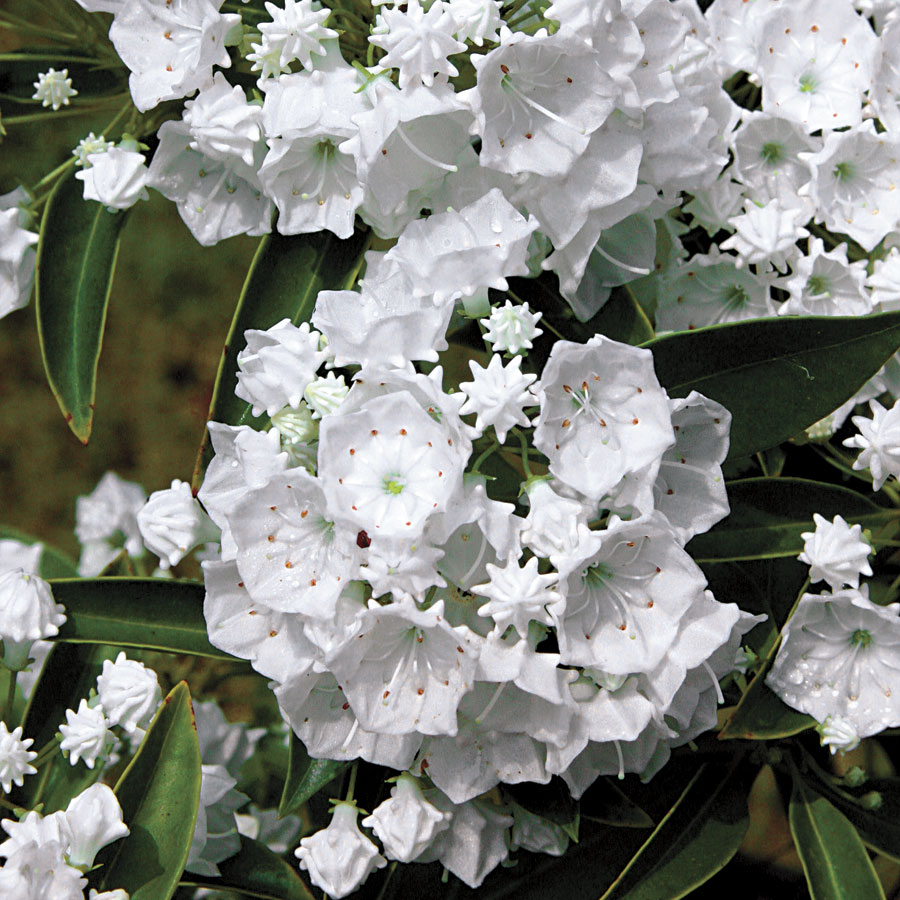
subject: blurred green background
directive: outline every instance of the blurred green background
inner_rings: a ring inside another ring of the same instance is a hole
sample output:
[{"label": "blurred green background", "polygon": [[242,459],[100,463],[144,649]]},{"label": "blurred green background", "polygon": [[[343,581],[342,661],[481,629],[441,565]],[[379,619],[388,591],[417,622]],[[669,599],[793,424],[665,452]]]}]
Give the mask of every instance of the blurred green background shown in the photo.
[{"label": "blurred green background", "polygon": [[[0,321],[0,521],[77,553],[73,530],[75,498],[90,491],[109,468],[152,491],[167,486],[172,478],[190,479],[205,420],[211,388],[231,316],[258,238],[235,238],[208,249],[198,245],[180,219],[174,205],[152,190],[150,201],[137,203],[125,228],[113,286],[100,365],[93,434],[86,448],[71,434],[45,380],[39,349],[33,303]],[[115,106],[81,116],[48,116],[40,124],[11,125],[0,147],[0,193],[33,184],[67,158],[75,144],[92,129],[99,133]]]}]

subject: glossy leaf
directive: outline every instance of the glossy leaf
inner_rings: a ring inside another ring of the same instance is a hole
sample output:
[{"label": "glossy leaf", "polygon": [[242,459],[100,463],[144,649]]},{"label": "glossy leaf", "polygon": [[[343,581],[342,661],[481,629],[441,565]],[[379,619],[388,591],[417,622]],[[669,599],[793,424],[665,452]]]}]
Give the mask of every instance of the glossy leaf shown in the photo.
[{"label": "glossy leaf", "polygon": [[900,510],[881,508],[859,493],[837,485],[796,478],[750,478],[728,482],[727,487],[731,514],[706,533],[696,536],[686,548],[698,562],[710,562],[763,559],[777,557],[796,557],[803,549],[802,533],[814,530],[813,514],[818,513],[830,520],[839,513],[851,524],[859,523],[873,531],[900,524]]},{"label": "glossy leaf", "polygon": [[807,882],[812,900],[884,900],[884,893],[871,861],[859,836],[849,820],[825,798],[808,787],[796,772],[788,815],[790,827]]},{"label": "glossy leaf", "polygon": [[[261,241],[246,278],[220,360],[207,419],[232,425],[253,424],[263,421],[252,417],[249,404],[234,394],[238,369],[237,355],[245,346],[244,332],[249,329],[266,329],[286,318],[298,325],[310,320],[318,293],[323,290],[340,290],[352,287],[360,271],[369,238],[368,231],[358,231],[349,239],[341,240],[327,230],[315,233],[286,236],[275,233],[265,236]],[[193,488],[198,489],[212,452],[207,431],[198,455],[193,478]]]},{"label": "glossy leaf", "polygon": [[658,379],[672,397],[683,397],[694,389],[723,404],[732,414],[730,458],[747,456],[787,440],[833,411],[855,393],[900,346],[900,311],[864,317],[788,317],[743,321],[667,335],[644,345],[652,350]]},{"label": "glossy leaf", "polygon": [[166,697],[139,749],[114,788],[130,832],[128,836],[108,846],[97,856],[96,887],[100,890],[124,889],[132,900],[169,900],[176,889],[188,857],[200,801],[201,759],[190,695],[186,683],[181,681]]},{"label": "glossy leaf", "polygon": [[87,444],[92,428],[97,371],[109,297],[122,228],[129,215],[124,212],[110,212],[100,203],[83,200],[83,186],[73,171],[57,184],[50,196],[42,219],[36,266],[36,311],[41,351],[49,384],[72,431],[81,442]]},{"label": "glossy leaf", "polygon": [[308,756],[302,742],[293,734],[291,739],[288,771],[278,809],[279,818],[299,811],[302,805],[342,773],[350,762],[321,759],[313,759]]},{"label": "glossy leaf", "polygon": [[54,640],[82,643],[96,643],[128,646],[230,660],[235,658],[213,646],[208,641],[203,611],[204,587],[201,583],[148,578],[63,579],[51,581],[54,598],[66,607],[67,619]]},{"label": "glossy leaf", "polygon": [[[42,667],[40,676],[30,696],[22,721],[24,736],[34,739],[33,748],[41,748],[53,739],[61,724],[66,723],[65,710],[78,708],[80,700],[87,697],[102,669],[103,660],[115,658],[117,648],[94,645],[78,645],[61,643],[53,646]],[[43,812],[48,813],[64,808],[70,799],[97,780],[101,768],[89,769],[81,760],[74,766],[59,752],[42,767],[38,774],[25,779],[23,786],[14,789],[13,802],[30,809],[38,802],[44,803]]]},{"label": "glossy leaf", "polygon": [[186,873],[182,884],[216,890],[233,889],[239,891],[240,895],[265,900],[313,900],[314,895],[300,877],[297,868],[256,840],[241,836],[241,848],[237,854],[218,864],[221,878],[208,878]]},{"label": "glossy leaf", "polygon": [[737,851],[748,828],[747,793],[735,771],[738,763],[728,766],[705,762],[698,770],[674,805],[604,895],[602,900],[675,900],[688,894],[724,867]]},{"label": "glossy leaf", "polygon": [[[45,544],[40,559],[38,574],[45,579],[74,577],[78,575],[76,563],[67,555],[61,551]],[[5,526],[0,526],[0,540],[7,539],[15,540],[25,544],[31,545],[39,542],[39,539],[13,528]]]}]

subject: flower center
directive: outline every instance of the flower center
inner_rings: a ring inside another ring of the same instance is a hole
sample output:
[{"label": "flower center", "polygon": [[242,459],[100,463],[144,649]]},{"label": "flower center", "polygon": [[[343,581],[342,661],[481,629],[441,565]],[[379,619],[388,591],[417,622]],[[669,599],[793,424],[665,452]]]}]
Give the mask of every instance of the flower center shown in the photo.
[{"label": "flower center", "polygon": [[833,177],[839,181],[850,181],[855,175],[855,167],[853,163],[848,161],[837,163],[833,170]]},{"label": "flower center", "polygon": [[872,642],[873,638],[871,632],[865,629],[858,629],[850,636],[850,642],[851,646],[857,646],[863,648],[868,647]]},{"label": "flower center", "polygon": [[747,304],[749,297],[743,286],[738,284],[732,284],[726,288],[723,298],[723,303],[727,309],[734,309],[741,308]]},{"label": "flower center", "polygon": [[584,572],[582,576],[584,584],[591,588],[598,588],[603,586],[609,582],[614,576],[614,571],[608,566],[602,563],[597,563],[587,568]]},{"label": "flower center", "polygon": [[385,493],[392,495],[399,495],[404,489],[406,485],[399,474],[393,473],[389,473],[383,477],[383,488]]},{"label": "flower center", "polygon": [[800,78],[800,91],[803,93],[814,93],[817,87],[817,82],[815,76],[811,73],[804,73]]},{"label": "flower center", "polygon": [[784,158],[784,148],[782,144],[774,141],[770,141],[765,143],[762,147],[760,153],[761,157],[767,164],[772,165]]},{"label": "flower center", "polygon": [[811,275],[808,280],[807,284],[807,288],[813,296],[826,295],[830,295],[830,280],[827,276],[821,275]]}]

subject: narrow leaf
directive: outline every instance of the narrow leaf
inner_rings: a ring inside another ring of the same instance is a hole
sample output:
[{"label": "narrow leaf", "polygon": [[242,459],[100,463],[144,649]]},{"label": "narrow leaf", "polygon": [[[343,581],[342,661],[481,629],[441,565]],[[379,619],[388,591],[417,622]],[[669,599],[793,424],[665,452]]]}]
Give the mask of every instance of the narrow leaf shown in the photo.
[{"label": "narrow leaf", "polygon": [[83,187],[73,171],[59,182],[51,194],[42,219],[36,265],[36,310],[39,340],[48,382],[73,433],[86,445],[91,434],[97,372],[109,297],[122,228],[128,217],[124,212],[109,213],[101,203],[83,200]]},{"label": "narrow leaf", "polygon": [[653,351],[657,376],[671,397],[684,397],[693,389],[723,404],[732,414],[730,458],[744,457],[785,441],[835,410],[858,390],[900,346],[900,311],[864,317],[789,317],[743,321],[667,335],[644,345]]},{"label": "narrow leaf", "polygon": [[[78,576],[77,565],[68,555],[57,549],[44,543],[44,547],[40,559],[38,575],[46,579],[74,577]],[[39,539],[13,528],[5,526],[0,526],[0,540],[15,540],[25,544],[31,545],[39,542]]]},{"label": "narrow leaf", "polygon": [[884,892],[866,850],[852,823],[826,799],[809,788],[796,771],[789,808],[789,823],[806,878],[812,900],[884,900]]},{"label": "narrow leaf", "polygon": [[736,775],[737,761],[728,766],[708,763],[702,765],[673,806],[602,898],[602,900],[676,900],[688,894],[725,866],[738,850],[748,827],[747,792]]},{"label": "narrow leaf", "polygon": [[[262,239],[248,273],[231,324],[220,361],[207,419],[232,425],[254,424],[249,404],[235,395],[238,353],[245,347],[244,332],[249,329],[265,330],[285,318],[298,325],[309,320],[313,312],[316,298],[320,291],[348,289],[354,284],[361,268],[369,239],[368,231],[358,231],[348,240],[340,240],[327,230],[318,233],[284,236],[273,232]],[[205,432],[195,467],[192,484],[195,490],[199,488],[206,466],[212,456],[209,434]]]},{"label": "narrow leaf", "polygon": [[313,759],[308,756],[302,742],[293,734],[291,739],[288,771],[278,809],[278,816],[282,817],[299,811],[303,804],[337,777],[349,764],[349,762],[323,759]]},{"label": "narrow leaf", "polygon": [[200,802],[201,759],[190,695],[186,683],[182,681],[170,692],[153,721],[139,749],[114,788],[130,832],[128,836],[108,846],[97,856],[99,890],[125,889],[131,900],[169,900],[176,889],[188,857]]},{"label": "narrow leaf", "polygon": [[711,562],[761,559],[779,557],[796,557],[803,549],[802,533],[814,530],[813,513],[819,513],[829,520],[840,513],[850,524],[858,523],[873,531],[900,523],[900,511],[877,506],[866,497],[841,486],[802,479],[801,478],[750,478],[729,482],[727,486],[731,514],[707,533],[696,536],[688,546],[689,553],[699,562]]},{"label": "narrow leaf", "polygon": [[187,873],[182,886],[203,887],[214,890],[237,890],[244,896],[266,900],[313,900],[314,895],[301,878],[295,867],[259,842],[241,835],[241,848],[237,854],[218,864],[221,878],[206,878]]},{"label": "narrow leaf", "polygon": [[200,583],[147,578],[114,578],[62,579],[51,581],[54,598],[65,606],[67,618],[54,640],[81,643],[96,643],[128,646],[230,660],[235,657],[212,646],[208,641],[203,611],[204,586]]}]

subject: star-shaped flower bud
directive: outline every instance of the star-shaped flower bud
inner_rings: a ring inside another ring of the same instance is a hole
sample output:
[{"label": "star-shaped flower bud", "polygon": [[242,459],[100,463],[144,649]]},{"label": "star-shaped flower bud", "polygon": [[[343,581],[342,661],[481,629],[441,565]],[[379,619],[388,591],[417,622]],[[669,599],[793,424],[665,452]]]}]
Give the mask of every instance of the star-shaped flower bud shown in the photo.
[{"label": "star-shaped flower bud", "polygon": [[492,345],[494,352],[507,352],[511,354],[519,354],[531,349],[533,340],[544,331],[536,326],[538,321],[542,316],[542,312],[534,313],[530,311],[528,303],[514,304],[508,299],[503,307],[495,307],[487,320],[484,340]]},{"label": "star-shaped flower bud", "polygon": [[788,259],[797,254],[796,241],[810,234],[800,223],[808,219],[808,212],[800,208],[786,207],[777,197],[763,206],[759,206],[751,201],[745,202],[743,214],[729,219],[730,226],[735,229],[735,234],[720,244],[722,250],[734,249],[738,255],[735,264],[739,266],[769,262],[781,272],[786,268]]},{"label": "star-shaped flower bud", "polygon": [[64,69],[58,73],[52,66],[46,73],[39,73],[38,81],[34,83],[36,91],[32,98],[41,101],[43,107],[51,106],[54,111],[65,105],[69,105],[70,98],[77,95],[79,91],[72,89],[72,79],[68,77],[68,70]]},{"label": "star-shaped flower bud", "polygon": [[506,439],[508,430],[516,425],[528,426],[529,420],[523,411],[526,406],[534,405],[536,400],[528,388],[536,379],[537,375],[521,372],[521,356],[517,356],[504,367],[500,354],[494,354],[487,368],[483,368],[475,360],[470,360],[469,366],[475,381],[460,383],[460,388],[467,396],[467,401],[460,410],[460,414],[477,413],[476,429],[482,433],[488,426],[493,425],[498,439],[502,444]]},{"label": "star-shaped flower bud", "polygon": [[192,548],[209,540],[217,540],[219,532],[192,494],[190,485],[175,478],[168,489],[153,492],[137,514],[137,523],[147,548],[159,557],[161,569],[166,569],[178,564]]},{"label": "star-shaped flower bud", "polygon": [[98,758],[105,760],[116,738],[108,727],[109,723],[100,704],[91,707],[86,699],[81,699],[77,712],[70,709],[66,710],[66,724],[61,724],[59,730],[63,737],[59,749],[69,753],[69,763],[74,766],[81,758],[89,769],[93,769]]},{"label": "star-shaped flower bud", "polygon": [[816,512],[813,517],[816,531],[802,533],[804,549],[797,559],[810,566],[810,581],[814,583],[823,580],[827,581],[832,590],[839,590],[845,586],[858,588],[860,575],[873,575],[867,558],[873,549],[861,536],[862,527],[859,523],[851,527],[840,515],[835,516],[831,523]]},{"label": "star-shaped flower bud", "polygon": [[38,754],[28,749],[34,743],[32,738],[22,739],[22,726],[17,727],[11,733],[4,722],[0,721],[0,784],[6,794],[10,791],[13,783],[19,786],[23,785],[25,775],[33,774],[37,771],[30,763]]},{"label": "star-shaped flower bud", "polygon": [[538,557],[532,557],[524,566],[520,566],[516,558],[510,555],[503,568],[489,563],[486,567],[491,580],[487,583],[474,586],[471,592],[490,598],[490,602],[478,608],[479,615],[493,617],[498,632],[502,634],[510,625],[524,638],[528,636],[529,622],[533,620],[549,626],[553,620],[546,606],[560,602],[561,597],[555,586],[559,579],[558,573],[538,574]]},{"label": "star-shaped flower bud", "polygon": [[266,2],[265,7],[273,21],[260,23],[258,27],[264,38],[264,43],[272,50],[278,49],[280,66],[285,67],[293,60],[298,60],[304,68],[309,69],[313,66],[311,54],[325,56],[325,51],[322,47],[322,40],[338,38],[338,32],[324,25],[330,14],[329,8],[313,9],[312,0],[283,0],[283,9],[271,2]]},{"label": "star-shaped flower bud", "polygon": [[103,135],[98,137],[91,131],[87,136],[80,141],[72,153],[76,158],[76,165],[81,166],[89,166],[90,162],[86,159],[89,155],[97,153],[104,153],[116,145],[114,142],[106,141]]},{"label": "star-shaped flower bud", "polygon": [[97,680],[98,697],[111,725],[121,725],[126,732],[132,733],[138,728],[147,728],[161,701],[161,692],[156,673],[138,661],[128,659],[124,652],[120,652],[115,661],[104,660],[102,673]]},{"label": "star-shaped flower bud", "polygon": [[327,372],[325,377],[319,377],[308,384],[304,390],[304,398],[308,407],[311,411],[313,419],[319,419],[335,412],[349,392],[343,375],[337,376],[332,372]]},{"label": "star-shaped flower bud", "polygon": [[869,419],[864,416],[852,416],[852,422],[859,429],[859,433],[845,440],[843,446],[861,448],[862,452],[853,464],[854,471],[869,469],[873,478],[873,489],[879,491],[889,476],[900,477],[900,400],[888,410],[873,398],[869,403],[873,418]]},{"label": "star-shaped flower bud", "polygon": [[832,756],[839,751],[843,753],[849,752],[859,746],[860,738],[855,728],[851,722],[839,715],[830,715],[816,729],[820,735],[821,746],[829,746]]}]

